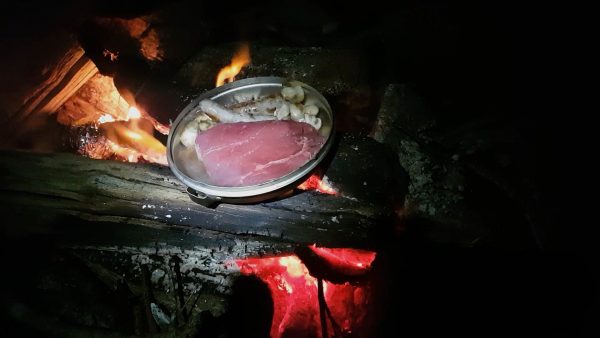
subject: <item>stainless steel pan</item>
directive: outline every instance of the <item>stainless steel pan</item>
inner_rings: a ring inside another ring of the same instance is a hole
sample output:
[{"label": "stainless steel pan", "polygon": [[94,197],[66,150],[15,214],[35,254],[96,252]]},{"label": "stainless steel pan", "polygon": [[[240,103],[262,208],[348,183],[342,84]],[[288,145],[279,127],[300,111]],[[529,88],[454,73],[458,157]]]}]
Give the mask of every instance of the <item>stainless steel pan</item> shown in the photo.
[{"label": "stainless steel pan", "polygon": [[[255,203],[276,197],[289,192],[309,176],[330,150],[332,145],[334,132],[334,116],[330,106],[327,101],[318,91],[306,84],[277,77],[257,77],[236,81],[216,88],[200,95],[184,108],[172,125],[167,144],[167,158],[172,171],[188,188],[189,195],[195,202],[208,206],[221,202],[234,203]],[[235,103],[234,96],[266,96],[279,93],[284,85],[299,85],[303,87],[306,98],[311,98],[319,107],[319,117],[322,121],[322,126],[319,131],[326,138],[326,142],[313,159],[295,171],[279,178],[257,185],[234,187],[223,187],[210,184],[205,171],[193,147],[187,148],[180,143],[180,136],[185,126],[199,115],[198,103],[205,99],[210,99],[223,105]]]}]

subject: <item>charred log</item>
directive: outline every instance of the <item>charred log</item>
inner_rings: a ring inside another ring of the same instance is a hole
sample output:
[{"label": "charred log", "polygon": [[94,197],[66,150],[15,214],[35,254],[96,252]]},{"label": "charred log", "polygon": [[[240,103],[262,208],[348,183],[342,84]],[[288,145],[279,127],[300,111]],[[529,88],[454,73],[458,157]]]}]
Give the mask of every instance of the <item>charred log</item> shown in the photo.
[{"label": "charred log", "polygon": [[[386,148],[367,138],[346,136],[341,138],[324,174],[338,191],[338,195],[327,195],[309,191],[276,201],[253,205],[223,204],[212,210],[190,202],[183,186],[166,167],[91,159],[69,154],[38,154],[22,152],[0,152],[0,194],[1,212],[5,217],[0,233],[10,239],[2,249],[7,255],[27,245],[29,254],[9,269],[29,281],[31,285],[8,285],[7,289],[16,291],[9,303],[11,318],[38,331],[63,336],[70,334],[103,336],[98,331],[82,332],[79,326],[106,329],[126,335],[169,330],[191,330],[200,317],[201,332],[216,324],[205,318],[208,309],[213,317],[224,313],[225,300],[233,282],[240,272],[234,262],[241,258],[293,254],[298,245],[312,243],[330,246],[372,247],[378,242],[376,234],[384,234],[397,204],[401,201],[407,182],[397,179],[402,170]],[[42,289],[34,303],[23,297],[32,287]],[[87,291],[93,286],[92,292],[103,294],[104,298],[89,305]],[[44,313],[55,313],[53,303],[60,303],[60,321],[54,321]],[[52,296],[56,294],[69,294],[58,301]],[[80,326],[65,325],[73,321]]]},{"label": "charred log", "polygon": [[366,247],[373,246],[376,235],[386,229],[385,225],[401,202],[406,183],[399,181],[397,175],[400,168],[386,149],[368,138],[343,137],[325,175],[332,185],[340,190],[337,195],[327,195],[312,191],[300,192],[288,198],[255,205],[220,204],[214,210],[192,203],[184,191],[186,187],[173,176],[169,168],[147,164],[131,164],[109,161],[98,161],[67,154],[37,154],[18,152],[4,152],[0,159],[0,169],[3,173],[0,195],[3,206],[10,214],[25,217],[36,215],[72,216],[89,221],[109,222],[163,229],[194,229],[238,236],[251,236],[287,243]]}]

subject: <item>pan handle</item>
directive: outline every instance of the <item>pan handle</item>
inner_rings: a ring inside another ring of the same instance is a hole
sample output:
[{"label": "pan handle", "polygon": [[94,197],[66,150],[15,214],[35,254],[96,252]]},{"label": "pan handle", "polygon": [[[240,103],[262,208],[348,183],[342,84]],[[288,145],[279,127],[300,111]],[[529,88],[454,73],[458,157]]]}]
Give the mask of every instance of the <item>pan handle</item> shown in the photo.
[{"label": "pan handle", "polygon": [[186,191],[191,200],[198,204],[199,204],[208,208],[216,208],[221,202],[221,198],[216,196],[211,196],[195,190],[189,187],[187,187]]}]

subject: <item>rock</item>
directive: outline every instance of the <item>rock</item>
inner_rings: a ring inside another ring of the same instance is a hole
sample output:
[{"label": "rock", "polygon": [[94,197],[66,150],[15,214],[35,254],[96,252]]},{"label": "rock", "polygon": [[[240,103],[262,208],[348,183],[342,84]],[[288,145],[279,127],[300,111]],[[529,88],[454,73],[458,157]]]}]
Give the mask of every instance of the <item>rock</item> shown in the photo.
[{"label": "rock", "polygon": [[374,139],[391,147],[398,155],[401,165],[407,170],[410,180],[404,216],[424,219],[433,226],[427,235],[432,240],[442,242],[458,242],[462,244],[469,244],[483,235],[481,230],[473,221],[473,214],[467,210],[464,199],[465,178],[463,169],[460,164],[450,156],[445,158],[430,147],[431,137],[428,132],[435,124],[435,118],[409,87],[405,85],[391,84],[386,89],[375,125],[371,134]]},{"label": "rock", "polygon": [[399,134],[405,134],[404,139],[409,138],[413,138],[422,134],[435,125],[435,119],[430,111],[426,108],[424,104],[411,89],[407,85],[399,84],[390,84],[386,88],[372,133],[372,137],[379,142],[397,146],[398,138]]},{"label": "rock", "polygon": [[334,157],[324,175],[330,179],[333,186],[343,193],[344,197],[357,199],[363,203],[371,203],[377,206],[377,210],[387,210],[390,214],[398,206],[402,205],[408,186],[408,176],[406,172],[400,165],[397,157],[393,152],[367,137],[345,133],[341,138]]},{"label": "rock", "polygon": [[164,270],[158,269],[156,269],[152,272],[151,277],[151,282],[154,284],[159,284],[165,276],[166,274]]}]

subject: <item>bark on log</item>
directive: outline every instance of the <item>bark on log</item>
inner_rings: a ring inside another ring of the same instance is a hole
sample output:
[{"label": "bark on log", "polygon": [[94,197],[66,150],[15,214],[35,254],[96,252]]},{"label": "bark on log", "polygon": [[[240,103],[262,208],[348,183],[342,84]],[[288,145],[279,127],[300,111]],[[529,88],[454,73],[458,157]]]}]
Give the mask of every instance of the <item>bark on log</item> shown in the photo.
[{"label": "bark on log", "polygon": [[378,236],[387,230],[387,221],[392,217],[394,204],[401,199],[404,188],[398,178],[402,175],[386,148],[367,138],[343,137],[326,173],[333,185],[343,191],[335,196],[309,191],[276,201],[252,205],[221,204],[213,210],[191,202],[185,192],[185,186],[172,175],[169,168],[148,164],[133,164],[102,160],[94,160],[70,154],[37,154],[21,152],[0,152],[0,199],[4,215],[31,216],[31,210],[35,214],[69,216],[95,222],[109,222],[163,229],[193,230],[229,235],[235,238],[252,238],[283,243],[317,244],[331,246],[372,247],[376,244]]}]

